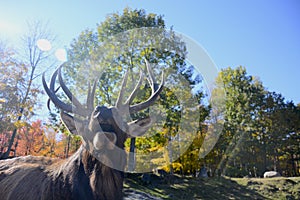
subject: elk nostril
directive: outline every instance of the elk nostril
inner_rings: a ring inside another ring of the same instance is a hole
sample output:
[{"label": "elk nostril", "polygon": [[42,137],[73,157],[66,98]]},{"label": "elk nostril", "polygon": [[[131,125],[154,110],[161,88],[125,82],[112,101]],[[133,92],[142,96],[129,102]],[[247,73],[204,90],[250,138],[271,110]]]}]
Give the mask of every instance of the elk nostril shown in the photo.
[{"label": "elk nostril", "polygon": [[106,134],[107,138],[109,139],[111,143],[115,144],[117,139],[116,135],[113,133],[108,133],[110,134]]},{"label": "elk nostril", "polygon": [[106,134],[108,139],[111,141],[109,143],[108,141],[107,147],[108,149],[113,150],[115,147],[117,138],[115,134],[113,133],[108,133],[110,134]]},{"label": "elk nostril", "polygon": [[94,136],[93,143],[94,147],[98,150],[109,149],[113,149],[116,143],[117,139],[116,135],[114,133],[106,132],[99,132]]}]

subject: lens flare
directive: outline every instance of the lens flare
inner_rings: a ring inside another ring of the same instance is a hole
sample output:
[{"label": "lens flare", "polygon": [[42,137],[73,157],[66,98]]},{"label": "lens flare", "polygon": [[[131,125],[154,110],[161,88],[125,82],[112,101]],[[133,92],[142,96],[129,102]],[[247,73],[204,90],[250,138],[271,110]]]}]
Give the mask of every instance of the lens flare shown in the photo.
[{"label": "lens flare", "polygon": [[37,39],[37,44],[38,48],[42,51],[47,51],[51,50],[52,46],[49,40],[45,39],[39,39],[38,41]]},{"label": "lens flare", "polygon": [[55,55],[58,60],[63,62],[67,61],[67,54],[65,49],[58,49],[55,51]]}]

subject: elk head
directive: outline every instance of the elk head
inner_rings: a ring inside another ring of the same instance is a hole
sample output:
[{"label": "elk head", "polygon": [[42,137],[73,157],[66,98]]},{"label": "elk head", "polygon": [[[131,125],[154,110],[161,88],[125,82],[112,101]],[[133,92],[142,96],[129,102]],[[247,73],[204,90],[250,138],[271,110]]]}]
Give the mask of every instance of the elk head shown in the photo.
[{"label": "elk head", "polygon": [[[146,101],[131,106],[133,100],[136,96],[139,89],[143,81],[143,74],[141,70],[138,82],[126,101],[124,101],[124,92],[128,78],[128,70],[125,74],[121,85],[121,89],[115,105],[108,107],[102,105],[94,106],[94,98],[97,80],[94,83],[92,87],[89,86],[86,105],[81,104],[77,98],[72,94],[64,82],[61,73],[61,66],[52,75],[49,88],[46,82],[44,74],[43,75],[42,80],[44,88],[49,98],[61,112],[61,119],[72,134],[80,135],[83,140],[83,146],[94,156],[99,159],[107,165],[112,165],[123,170],[126,163],[126,155],[124,151],[124,143],[127,138],[141,136],[149,129],[153,122],[150,117],[148,117],[128,122],[126,119],[131,114],[136,113],[151,106],[156,100],[163,88],[164,82],[163,72],[160,85],[156,83],[152,70],[149,63],[145,61],[148,74],[148,78],[147,79],[152,90],[151,95]],[[63,102],[56,96],[55,83],[57,76],[60,87],[72,103],[71,105]],[[120,164],[120,160],[124,161]]]}]

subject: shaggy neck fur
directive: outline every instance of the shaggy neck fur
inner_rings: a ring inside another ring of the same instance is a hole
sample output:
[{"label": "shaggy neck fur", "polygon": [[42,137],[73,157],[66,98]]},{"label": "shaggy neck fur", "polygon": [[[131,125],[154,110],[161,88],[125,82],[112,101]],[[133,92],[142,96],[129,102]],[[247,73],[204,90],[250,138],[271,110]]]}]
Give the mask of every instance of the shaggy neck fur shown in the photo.
[{"label": "shaggy neck fur", "polygon": [[[51,170],[51,176],[59,183],[59,187],[61,186],[59,182],[63,181],[63,183],[71,183],[71,187],[72,199],[122,199],[123,179],[123,172],[113,169],[104,165],[89,153],[85,148],[81,147],[73,156],[68,159],[68,161],[61,165],[59,170]],[[56,167],[54,165],[50,167]]]},{"label": "shaggy neck fur", "polygon": [[[123,179],[123,172],[110,168],[104,165],[90,154],[85,148],[81,147],[78,151],[67,160],[63,160],[51,159],[43,157],[39,157],[27,156],[22,158],[11,159],[0,162],[0,193],[1,199],[53,199],[57,200],[62,199],[82,200],[101,199],[107,200],[122,199]],[[126,156],[120,158],[126,160]]]}]

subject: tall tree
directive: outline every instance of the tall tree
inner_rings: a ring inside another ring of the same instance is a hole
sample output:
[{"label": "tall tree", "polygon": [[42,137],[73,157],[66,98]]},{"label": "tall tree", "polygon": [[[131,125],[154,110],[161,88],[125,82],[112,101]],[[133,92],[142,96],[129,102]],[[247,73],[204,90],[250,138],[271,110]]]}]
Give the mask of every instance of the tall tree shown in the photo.
[{"label": "tall tree", "polygon": [[[34,97],[40,92],[37,86],[33,83],[35,78],[40,75],[41,69],[38,73],[38,67],[48,60],[49,56],[52,52],[46,52],[38,48],[37,44],[38,40],[42,39],[46,39],[51,42],[55,39],[48,29],[42,22],[36,21],[28,24],[28,32],[23,36],[24,47],[21,48],[24,52],[22,60],[26,67],[26,73],[23,78],[24,82],[22,90],[22,93],[19,98],[17,104],[19,105],[18,110],[17,117],[16,121],[21,123],[22,117],[29,117],[29,114],[33,114],[33,109],[28,109],[28,105],[32,105],[31,103],[35,104],[35,102],[31,102],[35,99]],[[16,137],[17,133],[17,127],[15,127],[12,132],[11,138],[9,140],[8,146],[6,152],[0,157],[3,159],[8,158]]]},{"label": "tall tree", "polygon": [[242,67],[235,68],[237,69],[228,68],[221,71],[216,82],[217,88],[213,91],[213,95],[217,95],[225,90],[226,95],[224,112],[221,112],[220,118],[224,123],[223,131],[215,147],[205,159],[209,163],[227,175],[232,176],[243,176],[247,175],[256,176],[260,176],[267,170],[276,170],[287,175],[294,175],[298,173],[297,171],[299,155],[299,128],[299,112],[296,106],[291,102],[287,102],[282,95],[274,92],[270,92],[265,89],[260,81],[247,74],[246,69]]},{"label": "tall tree", "polygon": [[[175,137],[181,120],[183,110],[182,105],[197,106],[193,102],[199,103],[203,97],[200,90],[191,91],[201,82],[200,76],[194,76],[195,72],[194,68],[186,63],[185,58],[187,51],[185,45],[182,41],[172,30],[167,31],[165,23],[162,17],[152,13],[148,14],[143,10],[132,10],[126,7],[122,14],[116,13],[107,16],[106,20],[97,26],[97,31],[87,30],[83,31],[78,38],[74,40],[68,53],[69,61],[65,64],[66,73],[70,79],[71,86],[75,80],[81,82],[72,90],[80,94],[85,91],[88,84],[87,80],[96,79],[95,74],[101,74],[97,90],[97,98],[96,102],[99,104],[114,104],[117,96],[116,93],[120,87],[120,80],[126,70],[130,70],[129,87],[133,87],[137,79],[138,73],[145,70],[145,58],[151,63],[158,65],[154,71],[156,77],[163,69],[166,79],[166,84],[165,91],[161,95],[161,99],[160,104],[166,113],[165,117],[166,123],[157,120],[156,127],[163,127],[163,131],[152,129],[152,137],[139,139],[136,143],[138,152],[151,152],[154,146],[168,146],[168,151],[160,151],[168,153],[169,163],[172,162],[172,157],[176,157],[173,151],[174,147],[171,143],[176,140],[178,141],[189,138],[187,133],[180,139]],[[141,101],[149,96],[150,89],[148,84],[145,84],[139,92],[140,99],[135,99],[134,103]],[[187,102],[179,102],[178,97],[184,98]],[[149,111],[147,111],[138,115],[147,115]],[[141,168],[149,168],[149,166],[138,166]],[[87,71],[82,71],[84,67],[81,66],[86,66]],[[131,139],[131,144],[135,143],[135,139]],[[131,116],[133,119],[138,116]],[[142,165],[146,162],[141,162]]]},{"label": "tall tree", "polygon": [[23,107],[23,111],[28,117],[31,115],[36,97],[36,90],[32,90],[32,98],[27,101],[26,104],[21,101],[24,96],[24,92],[26,89],[27,83],[26,79],[27,69],[26,65],[18,60],[16,54],[15,50],[6,47],[2,44],[0,47],[0,76],[0,97],[1,101],[0,108],[0,132],[2,136],[2,140],[0,158],[8,156],[12,146],[11,139],[13,134],[13,130],[16,130],[24,125],[26,125],[26,121],[21,121],[19,114],[20,108]]},{"label": "tall tree", "polygon": [[[297,133],[299,125],[298,125],[300,120],[298,111],[296,107],[293,102],[286,102],[282,95],[274,92],[267,92],[265,97],[265,101],[264,105],[260,114],[261,126],[263,127],[261,132],[259,135],[259,141],[264,152],[263,166],[263,170],[270,169],[278,171],[289,176],[298,174],[297,169],[297,155],[299,155],[299,134]],[[289,161],[292,166],[292,169],[286,170],[287,166],[286,166]]]},{"label": "tall tree", "polygon": [[0,116],[0,130],[1,134],[4,130],[11,130],[15,121],[18,112],[19,104],[19,100],[21,97],[21,92],[23,88],[25,82],[24,78],[27,71],[24,63],[20,62],[16,59],[15,52],[13,49],[6,47],[4,43],[0,43],[0,71],[1,75],[0,78],[0,109],[1,109]]},{"label": "tall tree", "polygon": [[[216,88],[215,94],[218,94],[218,90],[220,88],[224,89],[226,94],[225,107],[225,111],[221,117],[224,121],[224,126],[223,131],[217,144],[215,150],[218,152],[219,168],[224,174],[226,170],[233,168],[242,170],[242,166],[249,165],[244,158],[249,155],[244,154],[249,151],[243,151],[246,149],[250,151],[250,149],[254,148],[253,143],[251,143],[252,136],[251,135],[253,131],[257,112],[262,103],[264,95],[264,89],[261,82],[253,77],[247,74],[246,69],[241,67],[234,69],[230,68],[224,69],[220,72],[215,84],[220,86]],[[222,89],[220,92],[224,92]]]}]

